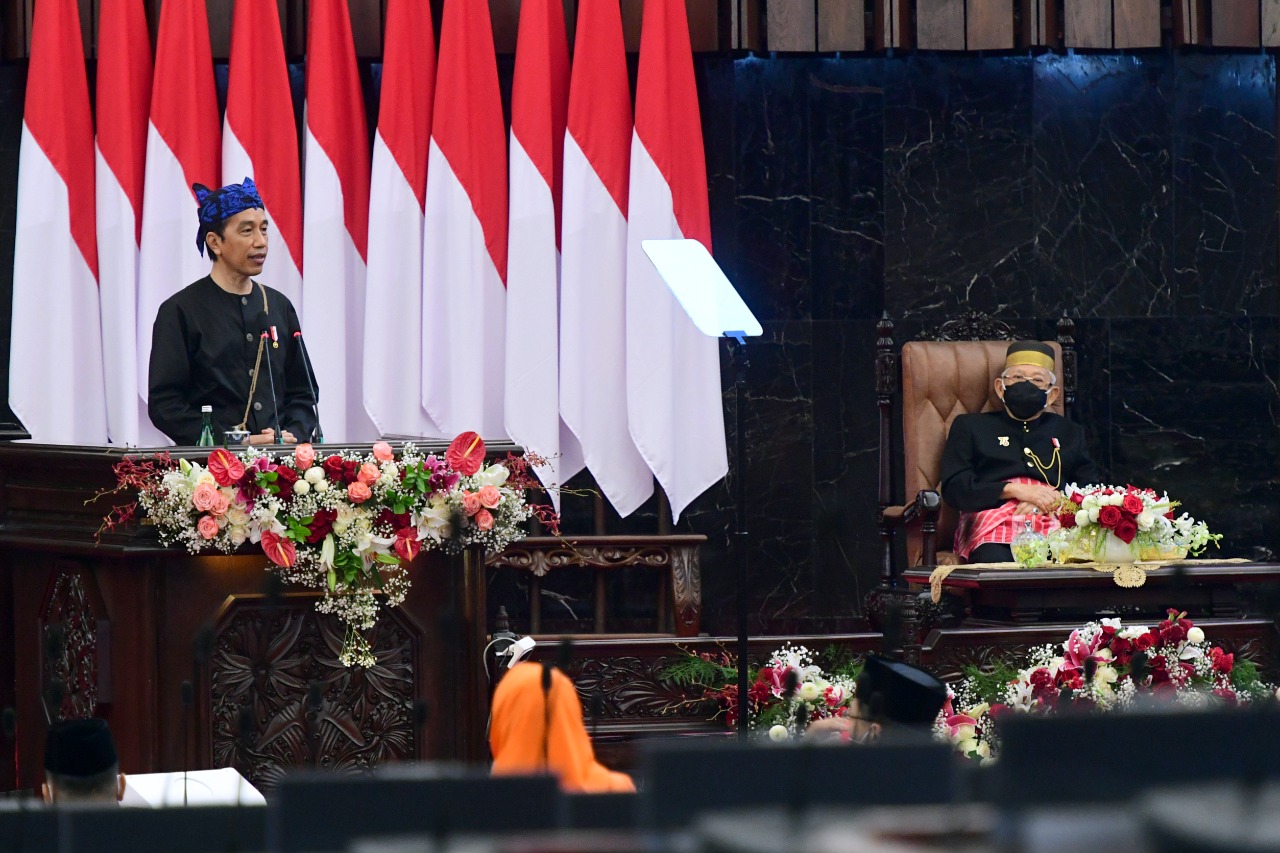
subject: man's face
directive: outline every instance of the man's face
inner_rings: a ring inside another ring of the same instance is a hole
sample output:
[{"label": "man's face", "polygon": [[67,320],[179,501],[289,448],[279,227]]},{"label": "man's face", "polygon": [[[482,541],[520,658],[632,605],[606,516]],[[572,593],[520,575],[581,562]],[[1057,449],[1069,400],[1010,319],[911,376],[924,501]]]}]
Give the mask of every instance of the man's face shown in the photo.
[{"label": "man's face", "polygon": [[1050,371],[1036,365],[1024,364],[1009,366],[1003,373],[996,383],[996,392],[1003,401],[1005,388],[1021,382],[1029,382],[1038,388],[1048,392],[1048,404],[1052,405],[1060,389],[1054,384],[1054,378]]},{"label": "man's face", "polygon": [[207,244],[217,257],[217,261],[236,274],[252,277],[261,274],[267,254],[269,223],[262,209],[249,209],[230,217],[225,223],[222,237],[211,231],[207,237]]}]

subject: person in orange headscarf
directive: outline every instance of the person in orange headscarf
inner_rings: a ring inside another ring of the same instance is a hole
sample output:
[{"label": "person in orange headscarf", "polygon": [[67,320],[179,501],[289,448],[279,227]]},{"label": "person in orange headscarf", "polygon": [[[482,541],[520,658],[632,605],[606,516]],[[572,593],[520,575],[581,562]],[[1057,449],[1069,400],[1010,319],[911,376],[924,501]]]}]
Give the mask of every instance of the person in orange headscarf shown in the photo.
[{"label": "person in orange headscarf", "polygon": [[596,761],[583,721],[583,712],[577,692],[569,678],[558,670],[548,667],[549,689],[544,688],[544,665],[525,661],[516,665],[503,678],[494,694],[489,739],[493,760],[492,775],[516,775],[550,772],[556,775],[563,791],[589,793],[634,792],[636,787],[628,775],[610,770]]}]

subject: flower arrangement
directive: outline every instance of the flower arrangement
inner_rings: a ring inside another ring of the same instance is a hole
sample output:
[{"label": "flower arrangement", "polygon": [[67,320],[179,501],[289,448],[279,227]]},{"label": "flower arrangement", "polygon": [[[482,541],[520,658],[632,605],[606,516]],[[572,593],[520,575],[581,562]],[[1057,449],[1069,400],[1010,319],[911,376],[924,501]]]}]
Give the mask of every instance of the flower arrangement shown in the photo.
[{"label": "flower arrangement", "polygon": [[[777,742],[797,736],[808,723],[823,718],[845,716],[854,698],[855,682],[862,666],[831,648],[819,656],[830,662],[825,671],[807,647],[786,645],[773,652],[765,665],[748,669],[748,727],[755,733]],[[715,702],[718,707],[715,717],[722,717],[730,729],[737,725],[738,699],[737,669],[735,660],[728,654],[698,653],[679,661],[666,669],[662,675],[668,681],[701,689],[701,699]]]},{"label": "flower arrangement", "polygon": [[311,444],[301,444],[282,457],[250,446],[237,454],[223,448],[214,449],[203,464],[162,454],[143,460],[130,456],[117,467],[117,491],[136,491],[136,502],[115,508],[103,523],[106,531],[134,518],[139,508],[157,528],[161,543],[180,545],[192,553],[213,550],[229,553],[248,543],[258,544],[282,580],[322,592],[317,610],[337,616],[348,628],[340,660],[346,665],[372,666],[373,656],[363,632],[373,627],[382,594],[388,607],[402,603],[411,584],[406,565],[426,549],[457,553],[473,545],[495,553],[525,535],[521,524],[535,514],[555,532],[558,519],[549,507],[526,504],[524,490],[539,487],[530,469],[539,459],[508,455],[504,462],[485,466],[485,445],[476,433],[458,435],[443,457],[424,455],[411,443],[404,444],[398,457],[387,442],[376,442],[367,454],[347,452],[322,455]]},{"label": "flower arrangement", "polygon": [[1049,536],[1048,544],[1057,562],[1082,561],[1105,561],[1112,562],[1179,558],[1202,553],[1209,544],[1216,544],[1222,536],[1210,532],[1205,523],[1197,521],[1186,513],[1175,515],[1175,509],[1180,503],[1150,489],[1127,486],[1090,485],[1082,488],[1070,483],[1055,512],[1061,527]]},{"label": "flower arrangement", "polygon": [[1102,619],[1073,630],[1064,644],[1031,648],[1024,666],[998,665],[993,672],[983,672],[972,666],[952,692],[934,724],[935,738],[951,743],[963,755],[986,762],[994,759],[998,751],[998,730],[992,725],[1003,715],[1013,713],[1053,714],[1063,710],[1107,712],[1123,711],[1155,702],[1171,702],[1187,708],[1243,705],[1280,697],[1275,687],[1259,679],[1256,665],[1208,643],[1205,632],[1179,611],[1169,609],[1167,618],[1154,627],[1123,624],[1120,619]]}]

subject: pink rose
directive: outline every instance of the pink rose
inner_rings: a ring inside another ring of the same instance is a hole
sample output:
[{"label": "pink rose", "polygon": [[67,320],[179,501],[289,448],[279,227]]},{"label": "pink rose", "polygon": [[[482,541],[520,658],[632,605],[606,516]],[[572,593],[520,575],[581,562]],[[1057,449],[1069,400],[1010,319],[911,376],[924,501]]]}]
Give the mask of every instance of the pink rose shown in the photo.
[{"label": "pink rose", "polygon": [[482,509],[481,499],[477,493],[463,491],[463,506],[465,514],[469,517],[474,516]]},{"label": "pink rose", "polygon": [[209,540],[215,537],[219,531],[219,527],[216,519],[209,515],[202,515],[197,524],[197,529],[199,533],[205,540]]},{"label": "pink rose", "polygon": [[230,508],[231,500],[225,493],[219,491],[213,507],[210,510],[214,516],[221,517],[225,515]]},{"label": "pink rose", "polygon": [[365,483],[357,481],[348,486],[347,493],[348,497],[353,503],[358,504],[362,503],[371,498],[372,494],[370,487]]},{"label": "pink rose", "polygon": [[208,512],[212,510],[216,503],[219,493],[217,488],[214,484],[207,482],[202,482],[194,489],[191,500],[194,507],[201,512]]},{"label": "pink rose", "polygon": [[390,444],[384,441],[379,441],[372,444],[372,452],[376,460],[385,462],[394,460],[394,452]]},{"label": "pink rose", "polygon": [[480,509],[474,516],[475,522],[480,529],[486,531],[491,529],[494,524],[494,519],[491,513],[486,509]]},{"label": "pink rose", "polygon": [[482,506],[488,509],[493,509],[497,507],[501,501],[501,492],[496,486],[490,485],[485,485],[478,490],[477,494]]},{"label": "pink rose", "polygon": [[375,464],[366,462],[361,465],[357,474],[357,481],[368,485],[374,483],[381,475],[381,469]]},{"label": "pink rose", "polygon": [[295,449],[295,468],[300,472],[304,472],[311,467],[314,462],[316,455],[313,446],[309,443],[301,443]]}]

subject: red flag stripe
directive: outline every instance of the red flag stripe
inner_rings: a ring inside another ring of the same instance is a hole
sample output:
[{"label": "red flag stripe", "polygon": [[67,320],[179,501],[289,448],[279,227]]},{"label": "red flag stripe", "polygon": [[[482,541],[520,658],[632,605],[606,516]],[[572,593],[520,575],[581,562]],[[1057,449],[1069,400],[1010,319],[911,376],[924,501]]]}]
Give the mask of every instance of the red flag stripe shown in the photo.
[{"label": "red flag stripe", "polygon": [[133,207],[137,241],[141,240],[143,190],[145,169],[147,126],[152,86],[152,58],[144,8],[141,0],[117,0],[116,7],[101,14],[98,46],[97,113],[99,117],[97,132],[98,149]]},{"label": "red flag stripe", "polygon": [[220,185],[220,146],[221,134],[206,12],[204,0],[165,0],[161,7],[151,106],[151,123],[182,166],[187,186],[198,182],[214,188]]},{"label": "red flag stripe", "polygon": [[[664,176],[672,192],[675,217],[684,238],[700,240],[710,250],[711,238],[704,148],[684,0],[646,0],[643,15],[635,120],[635,132]],[[694,152],[697,156],[683,156],[682,152]]]},{"label": "red flag stripe", "polygon": [[419,0],[388,0],[386,10],[386,32],[383,57],[383,70],[378,131],[416,196],[420,207],[425,205],[426,174],[435,93],[436,59],[433,26],[429,5]]},{"label": "red flag stripe", "polygon": [[568,130],[625,217],[628,207],[629,162],[632,126],[631,99],[620,10],[615,2],[579,2],[574,62],[568,109]]},{"label": "red flag stripe", "polygon": [[75,0],[41,0],[33,22],[31,52],[25,103],[24,124],[66,185],[69,199],[71,235],[96,281],[97,265],[95,207],[95,161],[93,128],[79,17]]},{"label": "red flag stripe", "polygon": [[350,21],[345,0],[311,0],[307,71],[307,126],[333,164],[343,188],[344,219],[347,229],[361,258],[367,261],[368,207],[370,176],[370,156],[363,96],[358,75]]},{"label": "red flag stripe", "polygon": [[[227,101],[227,122],[253,163],[255,183],[274,220],[273,227],[281,236],[297,269],[302,270],[302,209],[297,131],[277,5],[259,0],[236,0],[233,17]],[[245,175],[226,175],[228,181],[241,181]]]},{"label": "red flag stripe", "polygon": [[563,4],[558,0],[523,0],[519,25],[512,94],[512,133],[551,189],[555,214],[556,246],[560,245],[561,207],[563,168],[563,143],[567,120],[567,98],[570,70]]},{"label": "red flag stripe", "polygon": [[441,39],[437,83],[440,94],[435,103],[432,136],[467,194],[485,235],[486,247],[502,281],[506,281],[508,219],[506,137],[487,0],[446,0],[441,27]]}]

